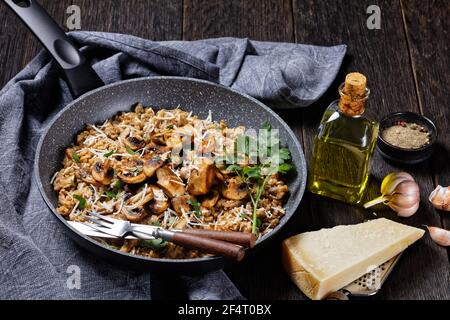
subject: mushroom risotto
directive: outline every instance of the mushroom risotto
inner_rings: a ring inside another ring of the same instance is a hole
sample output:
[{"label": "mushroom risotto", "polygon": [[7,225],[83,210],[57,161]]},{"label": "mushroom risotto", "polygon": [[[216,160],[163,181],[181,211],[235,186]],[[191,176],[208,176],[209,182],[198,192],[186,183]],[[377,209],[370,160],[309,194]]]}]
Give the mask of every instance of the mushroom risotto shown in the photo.
[{"label": "mushroom risotto", "polygon": [[[68,220],[85,222],[85,213],[92,212],[136,223],[160,226],[169,229],[198,228],[229,231],[254,232],[260,236],[272,231],[284,214],[283,201],[289,189],[282,179],[283,175],[292,169],[289,151],[284,148],[277,148],[266,138],[274,136],[270,124],[264,124],[264,142],[252,143],[253,138],[247,135],[244,127],[229,128],[224,121],[214,122],[211,115],[203,120],[181,109],[155,111],[138,104],[133,112],[122,113],[100,125],[90,125],[77,136],[75,144],[66,150],[62,169],[55,174],[51,183],[58,195],[58,212]],[[120,251],[149,257],[181,259],[201,257],[206,254],[157,240],[115,240],[95,239]],[[275,156],[278,160],[275,165],[271,162]]]}]

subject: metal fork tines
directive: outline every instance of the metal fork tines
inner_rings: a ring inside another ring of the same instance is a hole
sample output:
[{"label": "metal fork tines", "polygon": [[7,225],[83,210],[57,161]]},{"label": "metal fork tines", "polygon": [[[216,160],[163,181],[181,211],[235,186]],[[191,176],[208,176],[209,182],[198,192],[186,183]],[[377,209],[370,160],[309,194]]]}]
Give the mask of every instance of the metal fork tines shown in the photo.
[{"label": "metal fork tines", "polygon": [[133,229],[130,222],[111,218],[104,216],[94,212],[89,212],[86,218],[92,223],[90,224],[84,223],[88,226],[98,231],[118,237],[123,237],[128,234],[132,232]]},{"label": "metal fork tines", "polygon": [[100,232],[122,238],[131,233],[140,239],[151,239],[158,238],[178,245],[212,254],[216,254],[226,256],[241,261],[245,254],[244,248],[233,243],[215,239],[203,237],[185,232],[176,232],[157,227],[139,225],[133,224],[128,221],[119,220],[104,216],[94,212],[89,212],[86,217],[91,223],[85,224]]}]

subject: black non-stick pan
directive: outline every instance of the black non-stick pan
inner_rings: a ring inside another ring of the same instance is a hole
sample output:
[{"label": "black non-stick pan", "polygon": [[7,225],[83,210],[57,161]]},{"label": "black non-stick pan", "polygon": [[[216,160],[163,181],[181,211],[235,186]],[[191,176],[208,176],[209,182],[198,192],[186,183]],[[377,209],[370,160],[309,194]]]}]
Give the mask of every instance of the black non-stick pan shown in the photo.
[{"label": "black non-stick pan", "polygon": [[224,266],[226,259],[219,257],[209,257],[197,259],[175,260],[147,258],[119,252],[106,247],[72,229],[67,222],[56,210],[57,198],[50,182],[55,172],[60,169],[65,149],[72,144],[77,134],[84,129],[86,124],[101,123],[122,111],[128,111],[138,102],[157,108],[173,108],[179,106],[201,117],[207,117],[210,110],[215,120],[223,119],[231,126],[243,125],[249,128],[259,129],[264,121],[268,121],[275,129],[279,129],[281,143],[290,149],[297,172],[288,182],[290,193],[285,207],[286,214],[274,230],[259,240],[255,248],[259,250],[285,225],[295,212],[304,192],[306,180],[306,164],[301,147],[294,134],[282,119],[270,109],[255,99],[220,85],[200,80],[171,77],[158,77],[129,80],[105,86],[84,57],[39,4],[31,0],[3,0],[22,20],[39,39],[61,68],[75,100],[55,116],[44,133],[37,148],[35,163],[35,175],[42,196],[54,215],[71,238],[84,248],[102,257],[123,265],[155,271],[174,272],[182,274],[200,273],[219,269]]}]

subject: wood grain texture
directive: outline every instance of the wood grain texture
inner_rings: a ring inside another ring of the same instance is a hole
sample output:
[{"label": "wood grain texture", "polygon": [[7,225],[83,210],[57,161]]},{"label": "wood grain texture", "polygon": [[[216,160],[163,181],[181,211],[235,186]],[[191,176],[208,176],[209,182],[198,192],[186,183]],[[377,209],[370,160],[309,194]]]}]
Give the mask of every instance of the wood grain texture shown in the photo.
[{"label": "wood grain texture", "polygon": [[[100,1],[86,0],[42,0],[38,2],[46,9],[59,25],[66,29],[66,22],[69,16],[66,11],[70,5],[78,5],[81,9],[81,24],[82,30],[124,33],[154,40],[180,40],[182,36],[182,0],[135,0],[131,1],[125,0],[104,0]],[[0,15],[2,19],[0,23],[1,36],[9,36],[15,39],[20,39],[20,48],[10,51],[9,55],[17,55],[20,62],[10,65],[10,75],[14,75],[23,68],[41,49],[39,42],[32,35],[2,3],[0,9]],[[1,82],[2,87],[6,82]]]},{"label": "wood grain texture", "polygon": [[[321,1],[305,0],[168,0],[101,0],[41,0],[40,2],[60,24],[64,25],[67,18],[66,8],[73,3],[82,8],[82,30],[88,30],[125,33],[156,40],[196,39],[227,36],[246,37],[257,40],[295,42],[322,45],[348,44],[349,52],[338,78],[324,97],[314,105],[304,110],[278,111],[303,143],[307,158],[311,154],[313,137],[323,111],[337,95],[337,87],[347,72],[358,70],[368,75],[372,95],[367,109],[380,116],[398,110],[421,112],[435,120],[440,130],[440,148],[431,160],[419,166],[403,167],[388,164],[379,155],[375,154],[372,181],[368,195],[375,196],[379,191],[379,183],[383,176],[392,171],[407,170],[417,178],[422,190],[422,205],[419,212],[411,219],[399,219],[389,210],[381,209],[376,214],[416,226],[423,224],[450,226],[448,214],[440,216],[429,204],[426,198],[436,184],[450,185],[449,89],[448,20],[449,6],[446,0],[376,1],[382,10],[382,30],[367,30],[366,25],[366,9],[373,1],[368,0],[358,1],[336,0]],[[369,212],[327,199],[306,194],[297,212],[286,228],[269,244],[237,265],[227,268],[226,272],[245,296],[250,299],[306,299],[285,274],[280,263],[280,242],[287,237],[302,232],[342,224],[357,223],[371,217]],[[407,251],[379,294],[371,299],[450,299],[450,269],[446,250],[435,245],[427,236]],[[42,47],[4,6],[0,4],[0,65],[1,69],[0,82],[1,87],[28,63]]]},{"label": "wood grain texture", "polygon": [[192,40],[213,37],[246,37],[257,40],[272,41],[292,41],[293,36],[292,9],[290,0],[270,0],[266,1],[254,0],[229,0],[225,1],[217,0],[184,0],[184,20],[183,27],[185,40]]},{"label": "wood grain texture", "polygon": [[[416,83],[418,100],[422,113],[433,120],[437,125],[439,133],[437,150],[434,154],[431,162],[435,185],[450,186],[450,97],[449,93],[450,83],[450,75],[448,71],[450,64],[450,57],[448,45],[450,40],[449,28],[450,4],[445,0],[438,1],[402,1],[406,34],[410,51],[411,59],[414,69],[414,78]],[[441,213],[444,226],[450,230],[450,214]]]},{"label": "wood grain texture", "polygon": [[[332,99],[337,97],[337,87],[344,79],[345,72],[358,71],[367,75],[372,93],[368,106],[368,112],[379,118],[393,111],[408,111],[419,112],[412,69],[408,52],[408,46],[404,31],[400,2],[384,1],[377,2],[381,9],[381,30],[369,30],[366,26],[367,15],[366,10],[373,1],[348,1],[334,0],[325,2],[309,1],[294,1],[294,13],[296,40],[300,42],[330,45],[341,43],[348,43],[348,56],[335,84],[320,102],[304,112],[304,123],[305,153],[311,156],[313,145],[313,137],[323,111]],[[446,250],[435,245],[427,235],[406,252],[377,297],[377,299],[437,299],[448,298],[449,268]],[[380,181],[390,172],[404,170],[412,173],[421,187],[422,199],[421,207],[416,215],[408,219],[397,218],[391,211],[382,208],[376,213],[379,217],[383,216],[413,226],[420,227],[424,224],[442,225],[440,219],[427,200],[428,195],[434,187],[430,166],[430,162],[415,166],[400,166],[389,164],[376,152],[373,160],[372,179],[367,198],[374,197],[379,193]],[[358,223],[373,217],[370,212],[358,207],[353,207],[317,196],[310,196],[313,224],[311,228],[331,227],[338,224],[349,224]],[[411,270],[421,271],[422,277],[411,276]],[[420,10],[414,14],[423,14]]]}]

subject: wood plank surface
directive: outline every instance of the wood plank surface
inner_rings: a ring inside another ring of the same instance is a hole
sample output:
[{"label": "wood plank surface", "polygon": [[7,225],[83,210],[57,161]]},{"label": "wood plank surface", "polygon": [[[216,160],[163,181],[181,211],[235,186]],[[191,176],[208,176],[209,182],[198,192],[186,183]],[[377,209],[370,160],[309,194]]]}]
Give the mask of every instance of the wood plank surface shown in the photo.
[{"label": "wood plank surface", "polygon": [[[348,44],[348,54],[338,78],[324,97],[310,108],[303,110],[278,111],[303,144],[306,156],[310,157],[314,135],[324,109],[337,97],[337,88],[347,72],[358,70],[367,75],[372,93],[367,109],[379,117],[394,111],[405,110],[423,113],[436,121],[440,132],[440,146],[431,161],[415,166],[399,166],[386,163],[377,153],[374,158],[373,177],[368,196],[375,196],[378,192],[380,180],[391,171],[406,170],[415,176],[422,189],[422,206],[413,218],[397,218],[390,210],[382,209],[377,211],[378,216],[385,216],[404,223],[420,227],[424,224],[450,227],[450,216],[436,212],[427,201],[427,197],[436,184],[450,185],[450,136],[449,79],[448,28],[449,4],[447,0],[377,0],[381,10],[381,30],[368,30],[366,8],[374,2],[369,0],[357,1],[335,0],[322,1],[304,0],[209,0],[136,0],[130,1],[104,0],[100,1],[86,0],[39,1],[60,24],[64,25],[67,18],[66,9],[71,4],[80,5],[82,12],[82,30],[128,33],[153,40],[192,40],[213,37],[246,37],[257,40],[306,43],[320,45]],[[241,264],[227,268],[226,272],[245,296],[250,299],[306,299],[285,274],[280,263],[280,240],[297,233],[336,225],[361,222],[372,217],[370,212],[328,199],[306,194],[298,211],[292,220],[276,239],[254,255],[249,257]],[[447,251],[431,242],[427,234],[419,243],[408,249],[379,294],[371,299],[450,299],[450,267]],[[42,47],[4,6],[0,4],[0,65],[1,69],[0,82],[1,87],[28,63]]]},{"label": "wood plank surface", "polygon": [[[180,40],[182,36],[182,0],[134,0],[130,1],[104,0],[100,1],[86,0],[79,0],[75,1],[69,0],[42,0],[38,2],[46,9],[59,25],[66,29],[66,22],[69,16],[66,11],[69,6],[74,4],[79,6],[81,10],[81,29],[87,31],[97,31],[121,33],[129,34],[154,40]],[[1,20],[0,25],[1,35],[7,35],[21,41],[14,41],[11,45],[17,47],[10,50],[10,55],[19,62],[10,65],[6,70],[9,77],[0,82],[1,87],[14,75],[24,68],[29,61],[42,49],[39,43],[28,30],[25,26],[18,22],[16,16],[7,9],[5,5],[1,4],[0,9]]]},{"label": "wood plank surface", "polygon": [[[400,3],[391,1],[376,1],[381,10],[381,30],[369,30],[366,25],[366,21],[369,16],[365,11],[374,1],[355,1],[333,0],[325,1],[294,1],[294,14],[296,41],[323,45],[348,44],[348,57],[335,84],[320,102],[303,112],[304,121],[305,153],[311,155],[313,144],[313,137],[324,109],[332,99],[337,97],[337,86],[344,78],[346,72],[359,71],[367,75],[372,94],[367,106],[368,112],[379,118],[393,111],[406,111],[421,112],[417,101],[413,74],[404,29]],[[446,249],[436,246],[426,234],[421,240],[406,252],[376,298],[381,299],[440,299],[449,297],[449,267]],[[368,197],[375,197],[379,191],[380,182],[384,176],[391,172],[403,170],[413,174],[421,188],[422,204],[417,214],[410,218],[398,218],[389,210],[384,209],[376,213],[379,217],[384,216],[412,226],[420,227],[424,224],[441,226],[440,218],[427,200],[428,194],[434,189],[430,161],[417,166],[400,166],[387,163],[377,152],[373,160],[373,175]],[[316,196],[310,196],[313,223],[311,230],[340,224],[349,224],[361,222],[371,217],[371,211],[356,207],[351,207],[342,203]],[[415,273],[420,272],[422,277],[411,276],[411,272]],[[419,9],[415,14],[424,14]]]},{"label": "wood plank surface", "polygon": [[[421,113],[433,120],[437,125],[439,133],[437,148],[430,163],[435,185],[450,186],[450,96],[449,92],[450,84],[450,73],[448,72],[450,64],[450,54],[449,50],[450,36],[450,2],[446,0],[434,1],[414,1],[402,1],[405,27],[412,63],[414,67],[414,79],[416,84],[417,96]],[[450,214],[441,212],[442,224],[450,230]]]}]

